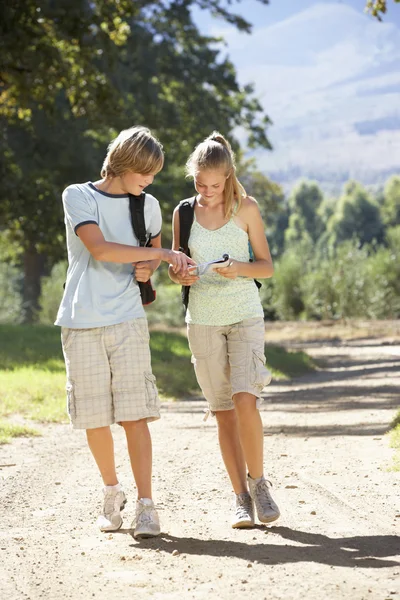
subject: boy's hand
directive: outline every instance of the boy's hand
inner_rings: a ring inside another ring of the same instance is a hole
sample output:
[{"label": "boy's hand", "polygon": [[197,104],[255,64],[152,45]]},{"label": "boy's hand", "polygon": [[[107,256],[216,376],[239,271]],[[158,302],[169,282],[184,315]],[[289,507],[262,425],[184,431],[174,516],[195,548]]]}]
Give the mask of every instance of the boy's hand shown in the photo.
[{"label": "boy's hand", "polygon": [[164,250],[162,257],[162,260],[169,263],[171,266],[172,270],[175,274],[180,273],[181,276],[189,275],[187,270],[189,265],[195,265],[196,263],[184,253],[179,251],[173,250]]},{"label": "boy's hand", "polygon": [[133,264],[135,268],[135,277],[138,282],[147,282],[154,273],[153,261],[141,261]]}]

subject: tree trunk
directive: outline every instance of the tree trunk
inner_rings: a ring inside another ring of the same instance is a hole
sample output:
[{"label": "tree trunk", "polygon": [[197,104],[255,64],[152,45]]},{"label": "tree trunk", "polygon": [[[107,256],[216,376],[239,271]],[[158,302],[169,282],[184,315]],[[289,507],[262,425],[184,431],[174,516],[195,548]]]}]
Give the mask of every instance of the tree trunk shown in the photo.
[{"label": "tree trunk", "polygon": [[32,323],[36,321],[38,317],[39,305],[39,299],[41,291],[41,278],[45,273],[45,255],[38,253],[33,243],[24,253],[24,270],[23,293],[23,312],[22,319],[25,324]]}]

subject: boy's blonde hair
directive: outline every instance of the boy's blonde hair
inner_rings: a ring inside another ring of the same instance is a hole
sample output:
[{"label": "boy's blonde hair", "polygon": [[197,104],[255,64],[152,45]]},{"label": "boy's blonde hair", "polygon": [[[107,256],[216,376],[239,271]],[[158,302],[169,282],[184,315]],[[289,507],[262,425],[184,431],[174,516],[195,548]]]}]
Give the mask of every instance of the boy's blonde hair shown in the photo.
[{"label": "boy's blonde hair", "polygon": [[188,176],[195,177],[201,170],[218,170],[223,169],[227,178],[224,191],[225,207],[225,216],[230,217],[233,213],[236,206],[239,211],[242,199],[247,196],[246,192],[244,188],[237,178],[236,173],[235,155],[228,141],[219,132],[215,131],[198,145],[190,156],[186,164],[186,171]]},{"label": "boy's blonde hair", "polygon": [[122,175],[128,171],[141,174],[156,174],[162,169],[164,162],[164,155],[162,146],[158,140],[152,134],[148,128],[140,126],[134,127],[121,131],[117,137],[109,144],[107,154],[102,167],[101,174],[103,178],[117,177]]}]

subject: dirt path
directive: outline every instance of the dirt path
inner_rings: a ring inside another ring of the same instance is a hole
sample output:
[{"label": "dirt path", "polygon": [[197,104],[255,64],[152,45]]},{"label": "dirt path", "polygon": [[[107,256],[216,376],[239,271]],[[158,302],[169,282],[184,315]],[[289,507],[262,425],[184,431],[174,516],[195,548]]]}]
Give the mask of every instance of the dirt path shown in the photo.
[{"label": "dirt path", "polygon": [[119,471],[130,500],[125,513],[125,529],[107,536],[97,531],[94,524],[100,503],[100,481],[82,435],[60,425],[43,428],[43,438],[15,440],[11,445],[0,447],[0,465],[7,465],[0,469],[0,588],[2,599],[81,599],[100,598],[172,600],[222,598],[291,599],[321,599],[382,600],[400,598],[400,476],[389,470],[393,456],[384,433],[399,404],[400,368],[400,345],[382,345],[378,340],[354,343],[302,344],[310,354],[325,358],[326,369],[288,384],[272,384],[268,389],[262,415],[265,428],[266,467],[283,515],[275,526],[242,531],[229,528],[232,496],[219,454],[214,420],[202,421],[203,402],[164,404],[162,420],[152,425],[154,445],[154,485],[164,533],[157,539],[136,542],[128,528],[134,511],[134,491],[121,429],[115,428]]}]

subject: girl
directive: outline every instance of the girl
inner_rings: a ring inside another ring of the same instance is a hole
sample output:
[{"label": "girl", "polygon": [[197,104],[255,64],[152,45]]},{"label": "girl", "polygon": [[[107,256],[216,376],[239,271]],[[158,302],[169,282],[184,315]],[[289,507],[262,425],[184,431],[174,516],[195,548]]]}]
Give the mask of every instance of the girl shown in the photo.
[{"label": "girl", "polygon": [[[135,519],[132,525],[135,537],[149,537],[160,534],[159,519],[153,502],[151,489],[152,449],[148,423],[160,417],[158,395],[151,369],[148,327],[137,282],[146,282],[162,260],[170,263],[173,272],[185,272],[190,259],[183,254],[161,248],[161,215],[158,200],[146,193],[144,214],[147,233],[152,239],[152,248],[141,248],[133,233],[129,211],[129,194],[139,196],[162,168],[164,157],[161,145],[146,127],[134,127],[120,133],[109,146],[99,181],[70,185],[63,193],[68,259],[69,263],[65,288],[55,324],[62,327],[62,344],[67,374],[68,411],[73,427],[86,430],[87,441],[104,482],[104,505],[97,523],[102,531],[115,531],[122,526],[121,511],[127,500],[116,473],[113,439],[109,425],[116,422],[123,426],[138,494]],[[131,274],[135,263],[135,275]]]},{"label": "girl", "polygon": [[[199,277],[189,272],[178,273],[169,268],[169,275],[174,282],[190,287],[189,301],[186,316],[189,343],[198,382],[209,405],[209,412],[216,416],[221,453],[236,496],[234,516],[232,522],[233,528],[254,526],[254,501],[260,522],[266,523],[276,520],[281,514],[271,495],[268,483],[263,474],[263,428],[259,410],[262,388],[270,382],[271,376],[265,366],[263,312],[254,278],[267,278],[273,275],[273,266],[260,212],[256,201],[248,196],[237,178],[234,157],[230,144],[221,134],[215,132],[194,149],[187,163],[187,174],[193,177],[197,193],[194,206],[194,218],[188,245],[192,259],[198,264],[217,259],[226,253],[230,256],[229,265]],[[178,250],[180,237],[179,206],[173,214],[173,249]],[[254,261],[250,262],[249,242],[254,254]]]}]

